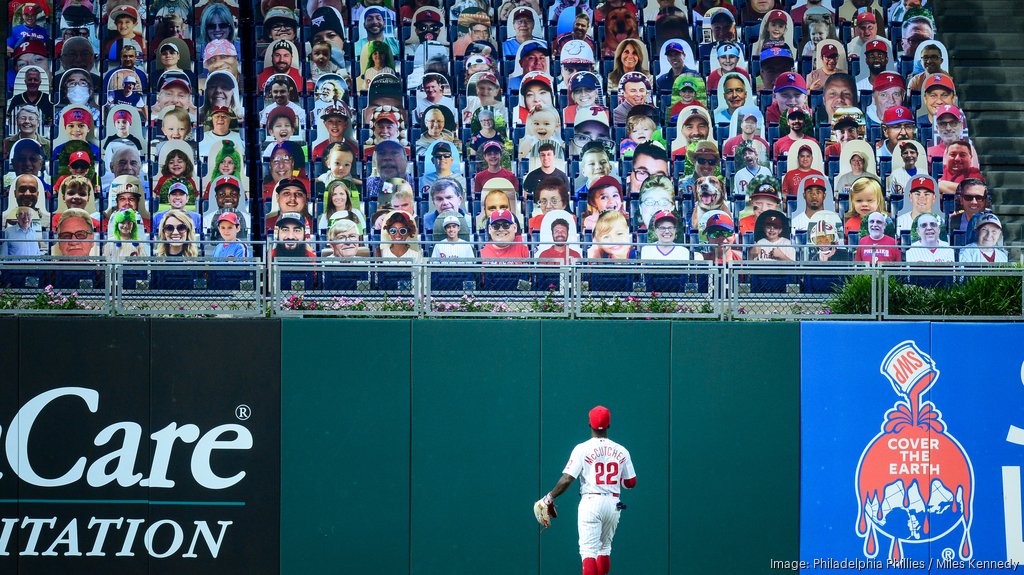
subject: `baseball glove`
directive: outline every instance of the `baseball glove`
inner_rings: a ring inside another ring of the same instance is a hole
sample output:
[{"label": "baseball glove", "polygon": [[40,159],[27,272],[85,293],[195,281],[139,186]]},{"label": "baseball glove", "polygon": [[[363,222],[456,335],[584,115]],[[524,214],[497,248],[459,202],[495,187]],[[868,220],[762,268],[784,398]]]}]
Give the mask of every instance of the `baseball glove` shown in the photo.
[{"label": "baseball glove", "polygon": [[556,518],[557,516],[556,508],[550,495],[547,495],[536,502],[533,507],[535,516],[539,524],[540,524],[546,528],[550,527],[551,519]]}]

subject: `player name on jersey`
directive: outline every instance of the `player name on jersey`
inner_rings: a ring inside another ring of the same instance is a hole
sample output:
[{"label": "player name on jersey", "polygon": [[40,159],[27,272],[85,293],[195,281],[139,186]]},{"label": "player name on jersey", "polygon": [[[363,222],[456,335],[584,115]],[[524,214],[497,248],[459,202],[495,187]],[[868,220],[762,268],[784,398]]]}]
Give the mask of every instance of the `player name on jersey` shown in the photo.
[{"label": "player name on jersey", "polygon": [[616,459],[619,463],[623,463],[625,459],[625,453],[618,449],[612,446],[597,446],[590,454],[585,457],[584,461],[589,464],[593,464],[596,459],[603,457],[610,457]]}]

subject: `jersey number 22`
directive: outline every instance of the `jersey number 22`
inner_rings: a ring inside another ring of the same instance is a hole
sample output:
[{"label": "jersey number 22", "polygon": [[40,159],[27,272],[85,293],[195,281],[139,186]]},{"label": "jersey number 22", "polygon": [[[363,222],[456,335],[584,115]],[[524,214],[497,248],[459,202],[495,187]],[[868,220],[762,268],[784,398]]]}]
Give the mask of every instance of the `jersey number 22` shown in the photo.
[{"label": "jersey number 22", "polygon": [[619,468],[618,463],[614,461],[606,463],[599,461],[596,462],[594,467],[595,471],[595,483],[598,485],[616,485]]}]

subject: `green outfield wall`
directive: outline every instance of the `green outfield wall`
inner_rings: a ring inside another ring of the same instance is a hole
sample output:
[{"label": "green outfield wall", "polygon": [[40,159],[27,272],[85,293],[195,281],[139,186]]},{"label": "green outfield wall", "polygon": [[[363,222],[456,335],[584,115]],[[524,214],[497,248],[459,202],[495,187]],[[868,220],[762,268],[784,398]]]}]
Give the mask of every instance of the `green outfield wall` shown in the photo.
[{"label": "green outfield wall", "polygon": [[[769,560],[798,556],[799,430],[799,323],[732,324],[692,322],[429,320],[302,320],[282,320],[281,573],[469,574],[474,573],[578,573],[576,486],[559,499],[560,516],[552,528],[540,533],[529,507],[556,482],[573,446],[589,437],[585,414],[596,403],[609,407],[614,415],[610,436],[630,449],[638,474],[638,487],[622,498],[627,503],[614,544],[613,565],[628,573],[769,573]],[[772,527],[745,537],[747,526],[766,523]]]}]

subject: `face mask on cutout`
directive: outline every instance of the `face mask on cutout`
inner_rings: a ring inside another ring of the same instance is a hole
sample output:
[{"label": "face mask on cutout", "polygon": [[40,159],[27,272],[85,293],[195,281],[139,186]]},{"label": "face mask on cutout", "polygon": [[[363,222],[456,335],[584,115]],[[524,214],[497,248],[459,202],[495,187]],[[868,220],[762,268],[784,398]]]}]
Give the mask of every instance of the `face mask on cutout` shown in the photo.
[{"label": "face mask on cutout", "polygon": [[90,95],[88,88],[81,86],[76,86],[68,89],[67,93],[69,101],[74,104],[83,104],[87,102]]}]

